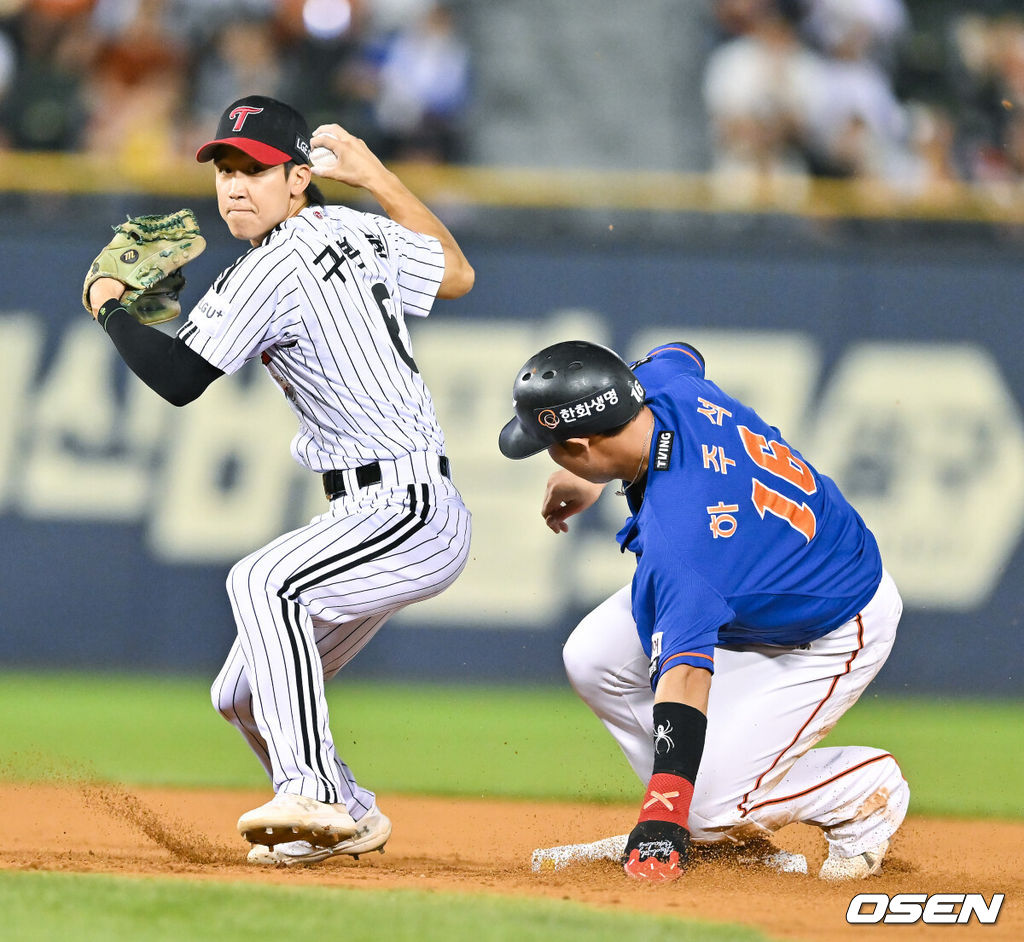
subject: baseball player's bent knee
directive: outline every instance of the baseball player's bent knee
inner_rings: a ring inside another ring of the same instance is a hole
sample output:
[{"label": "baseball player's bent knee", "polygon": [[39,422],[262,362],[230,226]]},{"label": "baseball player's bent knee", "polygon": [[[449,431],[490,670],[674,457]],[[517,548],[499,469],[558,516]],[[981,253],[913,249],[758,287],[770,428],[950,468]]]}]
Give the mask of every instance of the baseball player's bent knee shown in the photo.
[{"label": "baseball player's bent knee", "polygon": [[[619,650],[609,650],[608,645],[602,645],[601,635],[592,630],[594,626],[585,619],[564,643],[562,654],[566,675],[571,685],[584,702],[600,715],[602,711],[598,705],[638,692],[642,695],[650,695],[650,688],[643,671],[637,674],[635,660]],[[645,668],[647,662],[641,658],[640,668]],[[637,643],[637,651],[642,657],[642,651]]]},{"label": "baseball player's bent knee", "polygon": [[212,704],[214,708],[222,717],[230,722],[234,722],[236,713],[236,698],[232,696],[231,691],[227,689],[217,679],[211,687],[210,691]]},{"label": "baseball player's bent knee", "polygon": [[599,695],[602,685],[602,675],[607,672],[607,666],[601,663],[600,653],[594,650],[585,634],[578,629],[569,636],[563,647],[562,654],[567,678],[573,688],[585,702],[590,703]]},{"label": "baseball player's bent knee", "polygon": [[644,695],[651,695],[647,674],[647,661],[639,642],[628,608],[620,611],[621,603],[617,594],[589,614],[583,619],[565,642],[562,653],[567,678],[580,697],[591,706],[610,697],[619,698],[638,692]]},{"label": "baseball player's bent knee", "polygon": [[224,684],[219,677],[211,687],[211,700],[214,708],[223,718],[236,727],[255,728],[255,723],[251,710],[251,695],[247,683]]}]

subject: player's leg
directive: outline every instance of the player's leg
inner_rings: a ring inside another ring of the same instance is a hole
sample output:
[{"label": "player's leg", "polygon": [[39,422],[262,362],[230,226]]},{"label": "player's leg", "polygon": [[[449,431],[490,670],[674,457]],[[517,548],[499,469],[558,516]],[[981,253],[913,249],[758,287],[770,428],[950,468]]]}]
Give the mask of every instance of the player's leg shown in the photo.
[{"label": "player's leg", "polygon": [[[340,802],[341,786],[336,769],[336,758],[330,733],[322,667],[310,614],[293,599],[284,598],[283,590],[290,578],[344,536],[373,533],[372,522],[356,521],[349,524],[321,519],[283,536],[235,564],[228,577],[228,591],[238,631],[236,649],[243,662],[250,695],[251,713],[261,740],[266,743],[275,793],[295,794],[332,804]],[[237,684],[235,702],[244,701],[244,690]],[[246,716],[240,703],[235,708],[236,716]]]},{"label": "player's leg", "polygon": [[304,795],[329,804],[352,809],[352,819],[373,805],[373,793],[359,787],[347,766],[335,752],[323,690],[324,678],[335,673],[369,641],[389,614],[413,602],[436,595],[455,580],[468,558],[470,518],[456,491],[446,481],[441,484],[419,484],[405,489],[333,501],[330,510],[307,526],[286,535],[234,566],[229,577],[229,593],[239,630],[239,649],[251,687],[252,718],[267,749],[276,794]]},{"label": "player's leg", "polygon": [[[274,776],[269,745],[262,735],[254,716],[252,695],[238,641],[233,645],[226,661],[210,689],[214,707],[229,722],[237,728],[260,762],[272,783]],[[390,616],[391,612],[355,619],[344,626],[314,620],[314,630],[321,659],[324,680],[330,680],[372,637]],[[351,816],[358,822],[374,805],[374,793],[358,785],[350,767],[335,753],[338,778],[342,785],[342,798]],[[349,644],[339,644],[339,635],[342,631]]]},{"label": "player's leg", "polygon": [[[653,717],[654,695],[649,682],[649,659],[642,649],[632,616],[630,587],[626,585],[583,619],[565,643],[563,655],[567,676],[574,689],[606,727],[622,750],[641,783],[646,786],[651,777],[654,761],[653,738]],[[806,861],[799,855],[777,853],[769,848],[750,848],[748,853],[772,869],[806,871]],[[721,835],[715,834],[710,840],[725,840]]]},{"label": "player's leg", "polygon": [[[438,487],[417,487],[416,499],[398,502],[406,510],[415,509],[420,523],[409,533],[390,526],[382,531],[388,538],[359,545],[355,554],[339,547],[331,564],[307,573],[300,599],[309,610],[318,612],[312,619],[325,678],[329,679],[357,655],[395,611],[411,603],[434,596],[452,583],[461,571],[468,557],[470,516],[448,483]],[[249,862],[262,865],[305,866],[339,855],[356,856],[383,848],[391,834],[391,820],[377,807],[374,793],[358,785],[349,766],[338,757],[337,765],[346,807],[357,824],[355,834],[331,847],[315,847],[301,840],[266,848],[255,843],[248,856]],[[365,512],[366,506],[355,499],[348,508],[337,501],[331,512],[349,519]]]},{"label": "player's leg", "polygon": [[260,762],[272,783],[273,780],[273,764],[270,759],[269,746],[259,731],[253,712],[252,696],[245,668],[245,662],[236,638],[221,670],[211,686],[211,698],[215,709],[239,731]]},{"label": "player's leg", "polygon": [[822,828],[828,840],[830,855],[840,858],[853,858],[886,843],[903,823],[909,801],[909,788],[895,759],[885,751],[867,747],[813,747],[795,762],[781,783],[752,805],[747,816],[750,820],[773,831],[795,820]]},{"label": "player's leg", "polygon": [[[307,866],[337,855],[356,855],[382,849],[391,835],[391,822],[377,806],[374,793],[358,784],[349,766],[336,754],[338,778],[342,785],[345,807],[357,826],[355,834],[330,847],[313,846],[307,841],[282,842],[272,847],[254,844],[247,858],[250,863],[262,865]],[[252,699],[244,663],[236,642],[212,688],[212,697],[215,708],[238,729],[258,758],[272,783],[273,773],[268,746],[259,731],[252,710]],[[342,628],[335,624],[313,621],[321,656],[325,680],[330,680],[377,632],[391,614],[387,613],[354,620]],[[339,636],[344,637],[349,643],[339,643]]]},{"label": "player's leg", "polygon": [[618,744],[639,779],[646,785],[653,769],[653,710],[654,696],[649,683],[649,660],[641,647],[631,609],[631,589],[627,584],[584,618],[566,641],[563,650],[563,659],[568,680],[577,693],[603,723]]},{"label": "player's leg", "polygon": [[[253,711],[252,694],[239,644],[237,639],[212,686],[211,694],[214,707],[241,733],[273,782],[273,764],[270,758],[270,747],[260,732]],[[317,649],[320,655],[324,679],[329,680],[367,644],[394,611],[386,611],[361,617],[348,614],[336,622],[313,618]],[[358,786],[348,766],[336,755],[338,771],[342,781],[348,786],[342,789],[345,801],[356,821],[373,804],[373,793]]]},{"label": "player's leg", "polygon": [[903,604],[887,573],[874,599],[857,618],[802,650],[759,647],[716,651],[716,671],[711,690],[707,739],[690,812],[695,839],[742,839],[757,833],[768,834],[795,820],[823,827],[833,852],[852,857],[881,844],[896,831],[905,815],[909,792],[895,759],[883,750],[854,747],[813,749],[858,698],[884,663],[892,646]]},{"label": "player's leg", "polygon": [[[764,647],[739,650],[716,649],[716,673],[711,689],[707,740],[691,808],[691,824],[696,841],[747,840],[799,819],[823,827],[833,852],[852,854],[896,830],[904,814],[909,793],[895,760],[884,751],[855,747],[840,750],[812,749],[856,700],[887,658],[903,606],[888,574],[875,598],[862,615],[863,633],[856,621],[802,651]],[[648,662],[637,637],[630,610],[628,589],[623,589],[588,615],[565,643],[564,658],[569,681],[617,741],[640,780],[646,782],[653,764],[652,725],[653,696],[647,678]],[[886,795],[885,807],[877,807],[881,795]]]}]

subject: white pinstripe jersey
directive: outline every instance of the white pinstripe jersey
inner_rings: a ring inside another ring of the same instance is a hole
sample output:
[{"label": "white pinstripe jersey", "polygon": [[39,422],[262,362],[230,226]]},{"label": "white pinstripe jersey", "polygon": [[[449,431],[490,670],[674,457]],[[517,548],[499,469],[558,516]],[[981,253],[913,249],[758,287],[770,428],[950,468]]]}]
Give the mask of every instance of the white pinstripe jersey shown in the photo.
[{"label": "white pinstripe jersey", "polygon": [[415,452],[444,453],[444,440],[429,392],[414,362],[405,317],[428,315],[444,272],[444,253],[437,239],[411,231],[386,217],[339,206],[309,207],[278,225],[260,245],[250,250],[222,273],[192,311],[177,335],[195,352],[226,373],[233,373],[245,362],[258,356],[284,391],[301,424],[291,446],[295,459],[314,472],[350,468]]}]

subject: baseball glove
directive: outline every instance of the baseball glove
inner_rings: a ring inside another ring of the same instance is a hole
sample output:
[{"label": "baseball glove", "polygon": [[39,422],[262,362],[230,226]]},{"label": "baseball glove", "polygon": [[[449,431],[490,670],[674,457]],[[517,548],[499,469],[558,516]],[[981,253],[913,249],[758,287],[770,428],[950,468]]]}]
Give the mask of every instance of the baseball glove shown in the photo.
[{"label": "baseball glove", "polygon": [[206,246],[194,214],[190,209],[182,209],[174,214],[133,216],[114,228],[115,236],[94,260],[85,279],[83,290],[83,303],[87,311],[92,312],[89,302],[89,288],[96,280],[103,277],[113,278],[125,284],[126,290],[121,300],[127,311],[143,324],[156,324],[172,319],[180,314],[179,294],[185,283],[181,268],[202,253]]}]

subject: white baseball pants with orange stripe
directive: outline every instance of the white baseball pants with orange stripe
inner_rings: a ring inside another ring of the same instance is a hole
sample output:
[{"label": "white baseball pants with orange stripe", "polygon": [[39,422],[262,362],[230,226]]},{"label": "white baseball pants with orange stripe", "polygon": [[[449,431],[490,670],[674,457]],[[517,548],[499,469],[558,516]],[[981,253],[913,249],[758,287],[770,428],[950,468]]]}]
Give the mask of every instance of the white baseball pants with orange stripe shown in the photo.
[{"label": "white baseball pants with orange stripe", "polygon": [[[715,669],[710,692],[706,742],[695,786],[689,819],[692,836],[696,841],[743,841],[759,834],[765,836],[795,821],[821,827],[835,856],[853,857],[889,838],[904,821],[910,790],[895,759],[883,750],[859,746],[814,748],[853,704],[882,667],[892,647],[903,604],[890,574],[885,573],[873,599],[854,619],[801,649],[758,645],[715,649]],[[649,661],[641,647],[631,613],[630,590],[627,585],[587,616],[567,640],[563,652],[569,682],[613,735],[639,778],[646,785],[653,771],[653,695],[649,683]]]},{"label": "white baseball pants with orange stripe", "polygon": [[357,821],[373,805],[374,793],[359,785],[351,769],[336,752],[323,685],[363,649],[390,616],[411,603],[435,596],[455,581],[469,558],[471,518],[455,486],[438,474],[436,479],[391,487],[377,485],[331,501],[328,511],[244,558],[232,568],[226,584],[239,634],[211,691],[214,705],[241,733],[271,778],[274,790],[344,805]]}]

